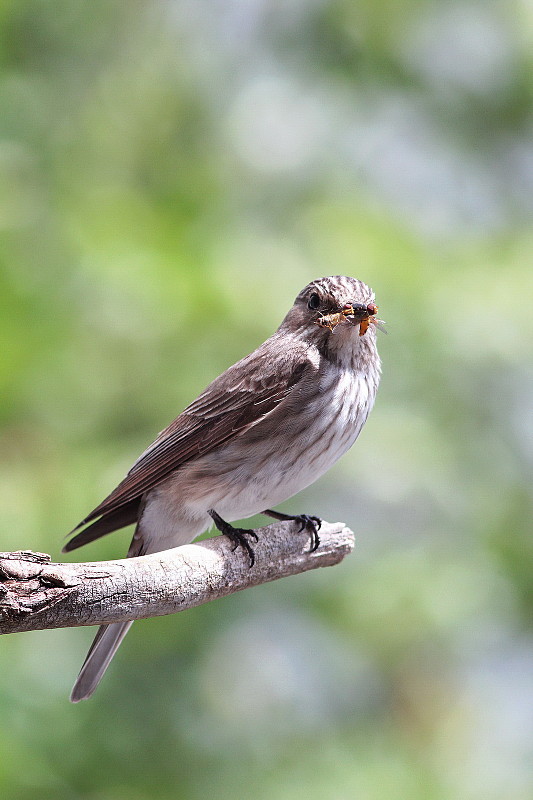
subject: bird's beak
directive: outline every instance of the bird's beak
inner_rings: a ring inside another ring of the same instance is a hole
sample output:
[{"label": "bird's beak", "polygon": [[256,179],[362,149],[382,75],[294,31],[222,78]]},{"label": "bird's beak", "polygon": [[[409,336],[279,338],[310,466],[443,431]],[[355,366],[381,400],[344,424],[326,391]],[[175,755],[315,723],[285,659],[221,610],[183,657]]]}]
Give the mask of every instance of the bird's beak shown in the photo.
[{"label": "bird's beak", "polygon": [[365,304],[357,303],[353,303],[351,307],[351,313],[348,313],[346,317],[353,325],[359,325],[359,336],[363,336],[366,332],[371,321],[375,322],[375,315],[377,314],[378,308],[374,303]]},{"label": "bird's beak", "polygon": [[[367,320],[377,313],[378,307],[372,303],[366,304],[354,303],[350,305],[352,310],[348,312],[347,316],[352,318],[353,323],[357,324],[362,321]],[[343,310],[343,314],[347,312]]]}]

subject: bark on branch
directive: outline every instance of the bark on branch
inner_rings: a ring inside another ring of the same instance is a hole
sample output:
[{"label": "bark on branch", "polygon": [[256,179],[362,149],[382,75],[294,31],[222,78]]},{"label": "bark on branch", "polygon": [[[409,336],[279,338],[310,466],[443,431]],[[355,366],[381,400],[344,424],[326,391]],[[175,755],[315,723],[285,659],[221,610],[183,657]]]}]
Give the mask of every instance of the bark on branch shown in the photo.
[{"label": "bark on branch", "polygon": [[52,563],[48,555],[26,551],[0,554],[0,634],[51,628],[90,625],[130,620],[175,613],[252,586],[309,570],[338,563],[354,548],[354,534],[341,523],[322,523],[319,547],[314,553],[309,553],[309,535],[293,522],[278,522],[256,531],[260,541],[254,545],[256,564],[250,569],[247,555],[239,548],[233,553],[231,543],[225,535],[159,553],[130,559],[84,563]]}]

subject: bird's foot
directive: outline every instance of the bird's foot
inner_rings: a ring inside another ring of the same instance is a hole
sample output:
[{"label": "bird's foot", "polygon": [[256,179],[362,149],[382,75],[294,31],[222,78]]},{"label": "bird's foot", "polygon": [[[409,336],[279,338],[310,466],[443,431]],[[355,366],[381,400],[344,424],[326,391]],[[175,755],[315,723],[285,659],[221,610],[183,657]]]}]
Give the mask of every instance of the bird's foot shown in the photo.
[{"label": "bird's foot", "polygon": [[248,529],[235,528],[229,523],[224,520],[212,509],[207,511],[211,517],[217,529],[223,534],[229,537],[234,545],[232,549],[233,552],[239,545],[245,550],[248,555],[250,563],[250,568],[255,564],[255,554],[249,542],[246,537],[252,537],[257,543],[258,537],[254,530]]},{"label": "bird's foot", "polygon": [[282,521],[290,520],[295,521],[300,523],[300,531],[307,529],[309,533],[311,542],[310,552],[316,551],[320,543],[320,539],[318,533],[321,527],[322,521],[319,517],[305,514],[291,515],[268,509],[262,513]]}]

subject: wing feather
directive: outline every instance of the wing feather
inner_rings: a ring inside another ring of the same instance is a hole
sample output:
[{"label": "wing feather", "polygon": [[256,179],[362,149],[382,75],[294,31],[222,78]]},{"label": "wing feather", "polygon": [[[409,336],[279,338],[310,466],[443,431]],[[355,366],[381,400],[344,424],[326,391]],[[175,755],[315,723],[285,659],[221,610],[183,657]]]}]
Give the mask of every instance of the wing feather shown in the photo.
[{"label": "wing feather", "polygon": [[208,452],[238,435],[275,410],[294,389],[308,371],[315,368],[304,349],[296,348],[272,359],[272,348],[265,348],[266,343],[256,351],[230,368],[218,378],[166,428],[137,460],[122,482],[75,528],[73,532],[99,517],[116,515],[123,506],[140,500],[143,494],[153,488],[191,458]]}]

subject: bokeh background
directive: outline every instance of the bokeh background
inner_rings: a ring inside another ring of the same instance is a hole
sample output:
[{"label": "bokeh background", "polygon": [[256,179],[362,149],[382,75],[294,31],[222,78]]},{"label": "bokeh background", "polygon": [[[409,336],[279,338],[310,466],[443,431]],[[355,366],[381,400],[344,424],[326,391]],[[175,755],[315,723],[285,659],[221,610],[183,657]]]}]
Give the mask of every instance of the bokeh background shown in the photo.
[{"label": "bokeh background", "polygon": [[[385,372],[376,407],[356,447],[321,481],[284,507],[347,522],[357,534],[356,551],[341,566],[264,586],[180,615],[137,623],[93,700],[73,707],[66,698],[94,631],[75,629],[5,636],[0,643],[0,791],[3,798],[122,800],[223,798],[369,800],[525,800],[533,797],[533,540],[531,535],[533,339],[533,6],[530,0],[245,0],[4,0],[0,4],[0,550],[32,548],[59,558],[64,535],[115,485],[142,449],[213,377],[272,333],[303,284],[320,275],[348,273],[372,284],[390,335],[379,337]],[[83,561],[123,556],[131,534],[126,530],[78,552]]]}]

